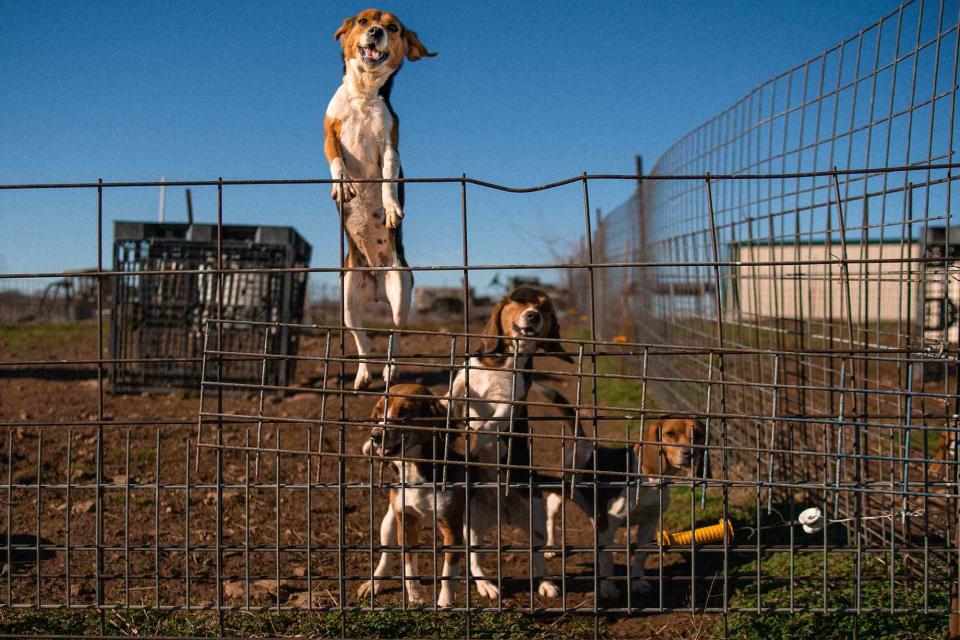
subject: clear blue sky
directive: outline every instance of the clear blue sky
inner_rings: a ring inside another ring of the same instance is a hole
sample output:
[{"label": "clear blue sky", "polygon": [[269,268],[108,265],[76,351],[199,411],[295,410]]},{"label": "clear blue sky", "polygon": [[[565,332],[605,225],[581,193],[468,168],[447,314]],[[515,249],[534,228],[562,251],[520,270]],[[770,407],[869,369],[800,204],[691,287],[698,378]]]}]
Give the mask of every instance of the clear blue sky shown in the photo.
[{"label": "clear blue sky", "polygon": [[[439,57],[405,64],[396,82],[393,103],[402,120],[401,157],[407,177],[470,176],[513,185],[539,184],[584,172],[632,172],[634,154],[643,154],[649,166],[669,144],[773,75],[818,54],[898,6],[896,0],[848,0],[787,3],[755,0],[742,2],[469,3],[385,2],[378,6],[395,12]],[[342,76],[338,45],[331,36],[342,20],[368,5],[336,2],[0,2],[0,179],[1,183],[118,180],[329,177],[322,155],[322,115]],[[15,272],[77,268],[96,265],[95,192],[7,191],[0,193],[0,270]],[[506,196],[469,189],[471,263],[550,261],[583,231],[582,194],[577,186],[534,196]],[[314,246],[314,266],[337,265],[336,212],[325,187],[228,188],[224,201],[226,223],[293,224]],[[414,266],[461,261],[458,186],[410,186],[407,192],[405,231],[408,258]],[[107,191],[106,219],[156,219],[157,189]],[[603,184],[593,188],[592,204],[607,211],[629,195],[632,184]],[[199,220],[215,219],[215,190],[194,188],[195,211]],[[184,219],[183,189],[167,189],[167,219]],[[458,282],[455,274],[417,276],[421,283]],[[483,286],[492,274],[476,274],[474,282]],[[109,225],[104,258],[109,265]]]}]

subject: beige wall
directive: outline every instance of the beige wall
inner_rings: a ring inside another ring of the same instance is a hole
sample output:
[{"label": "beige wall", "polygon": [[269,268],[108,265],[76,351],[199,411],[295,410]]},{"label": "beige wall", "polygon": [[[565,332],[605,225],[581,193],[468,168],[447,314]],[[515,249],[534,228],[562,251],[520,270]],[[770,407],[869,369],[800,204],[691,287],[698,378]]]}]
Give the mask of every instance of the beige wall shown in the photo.
[{"label": "beige wall", "polygon": [[[805,320],[846,320],[846,297],[841,263],[811,265],[810,261],[835,259],[839,261],[843,256],[842,246],[838,243],[828,246],[823,244],[764,246],[735,245],[731,247],[730,260],[740,260],[741,265],[730,269],[726,292],[726,308],[736,315],[738,299],[740,313],[745,316],[778,317],[797,319],[802,316]],[[870,243],[866,245],[847,243],[848,260],[897,260],[893,262],[849,263],[850,296],[854,323],[907,320],[908,300],[911,317],[917,318],[920,263],[898,262],[903,258],[916,258],[921,256],[920,243]],[[751,265],[758,262],[775,264]],[[799,261],[803,264],[784,264]]]}]

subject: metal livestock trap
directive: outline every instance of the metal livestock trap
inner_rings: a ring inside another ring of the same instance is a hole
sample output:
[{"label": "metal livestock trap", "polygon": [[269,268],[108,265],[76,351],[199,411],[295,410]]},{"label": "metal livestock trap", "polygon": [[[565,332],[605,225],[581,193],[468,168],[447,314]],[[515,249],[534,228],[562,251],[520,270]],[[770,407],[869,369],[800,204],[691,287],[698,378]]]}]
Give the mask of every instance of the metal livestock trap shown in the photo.
[{"label": "metal livestock trap", "polygon": [[[200,357],[204,347],[204,321],[212,316],[231,320],[278,323],[299,322],[303,317],[307,272],[288,270],[308,267],[312,247],[291,227],[224,225],[219,236],[217,225],[117,221],[114,225],[113,269],[124,274],[118,278],[111,308],[111,389],[117,393],[162,388],[195,388],[201,377]],[[278,325],[261,338],[245,326],[229,322],[222,325],[224,349],[246,350],[262,348],[264,339],[275,353],[296,355],[297,335]],[[274,361],[266,365],[247,361],[230,361],[223,363],[223,380],[283,385],[292,377],[295,361]],[[217,269],[242,269],[246,272],[216,275]]]}]

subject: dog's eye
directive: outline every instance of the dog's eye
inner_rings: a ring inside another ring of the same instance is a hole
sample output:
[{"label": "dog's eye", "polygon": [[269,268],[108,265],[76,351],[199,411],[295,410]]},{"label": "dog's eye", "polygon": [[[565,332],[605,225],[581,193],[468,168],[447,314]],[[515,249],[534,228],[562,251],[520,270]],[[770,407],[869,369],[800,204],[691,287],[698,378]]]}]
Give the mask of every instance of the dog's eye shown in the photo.
[{"label": "dog's eye", "polygon": [[361,25],[365,25],[368,23],[368,19],[366,18],[360,18],[357,22]]},{"label": "dog's eye", "polygon": [[390,24],[387,26],[387,30],[393,33],[394,33],[398,32],[399,28],[396,24]]}]

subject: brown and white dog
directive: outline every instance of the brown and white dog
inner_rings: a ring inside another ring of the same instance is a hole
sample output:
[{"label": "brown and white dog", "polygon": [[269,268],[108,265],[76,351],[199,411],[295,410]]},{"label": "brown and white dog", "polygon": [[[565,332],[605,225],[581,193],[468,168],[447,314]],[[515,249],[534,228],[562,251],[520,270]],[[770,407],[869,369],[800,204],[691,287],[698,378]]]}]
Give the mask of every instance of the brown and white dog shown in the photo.
[{"label": "brown and white dog", "polygon": [[[647,545],[653,540],[659,521],[659,515],[669,507],[669,490],[650,485],[650,481],[664,476],[703,475],[705,428],[700,420],[664,417],[647,423],[643,429],[641,441],[627,448],[597,445],[580,439],[575,447],[567,444],[564,468],[577,470],[571,499],[590,519],[597,532],[599,554],[597,571],[600,579],[600,595],[604,598],[615,598],[620,591],[613,582],[613,553],[601,550],[612,545],[617,531],[628,524],[638,526],[634,545]],[[561,492],[551,489],[547,494],[547,546],[555,546],[554,530],[556,517],[562,506]],[[649,582],[643,579],[646,552],[635,551],[630,576],[639,579],[631,585],[634,592],[643,593],[651,589]],[[562,411],[570,417],[569,403],[561,394],[545,386],[537,386],[555,403],[567,407]],[[635,478],[638,472],[647,484],[638,488]],[[583,439],[584,433],[576,421],[576,435]],[[601,484],[594,494],[595,483]],[[635,475],[627,480],[627,473]]]},{"label": "brown and white dog", "polygon": [[[532,288],[520,288],[505,296],[496,306],[486,327],[483,352],[470,358],[469,367],[459,371],[454,381],[451,397],[460,415],[465,415],[473,439],[469,450],[471,462],[502,464],[524,467],[531,466],[531,454],[525,434],[528,430],[526,406],[513,403],[526,400],[532,381],[533,358],[537,349],[571,362],[559,341],[559,325],[552,302],[546,293]],[[485,488],[470,489],[470,519],[466,528],[471,546],[479,546],[485,534],[501,522],[526,530],[532,546],[541,546],[546,540],[546,513],[541,489],[515,488],[508,492],[503,489]],[[469,560],[471,574],[481,595],[493,599],[499,598],[499,588],[484,576],[477,553],[471,551]],[[541,580],[537,593],[546,597],[555,597],[560,593],[554,583],[547,579],[543,552],[535,552],[533,556],[533,575]],[[480,467],[471,473],[471,482],[501,483],[505,474],[496,468]],[[511,484],[537,484],[540,476],[531,470],[512,469],[509,474]]]},{"label": "brown and white dog", "polygon": [[[406,267],[401,230],[404,200],[403,183],[350,182],[351,179],[397,179],[402,177],[399,154],[399,121],[389,102],[393,77],[405,58],[414,61],[437,54],[427,50],[415,32],[408,29],[391,13],[370,8],[344,21],[334,36],[342,45],[344,68],[343,81],[328,105],[324,121],[324,150],[333,180],[344,181],[332,184],[332,198],[343,203],[343,216],[348,246],[345,267]],[[410,271],[399,269],[384,271],[348,271],[345,276],[344,320],[355,340],[359,356],[359,365],[354,384],[357,389],[366,387],[372,379],[365,358],[370,352],[370,342],[362,327],[361,312],[368,302],[382,300],[384,294],[391,307],[394,324],[399,327],[406,323],[414,280]],[[385,378],[393,375],[389,365],[384,370]]]},{"label": "brown and white dog", "polygon": [[[399,384],[392,386],[388,395],[379,399],[370,416],[381,423],[371,430],[370,440],[363,447],[364,454],[389,459],[401,486],[389,489],[389,507],[381,522],[379,543],[386,548],[394,541],[399,546],[414,550],[419,546],[418,525],[430,526],[434,520],[444,547],[463,546],[463,518],[465,499],[463,457],[451,448],[446,451],[444,433],[432,430],[445,425],[447,409],[427,388],[416,384]],[[442,582],[437,602],[440,607],[450,606],[454,602],[456,577],[460,554],[446,550],[443,555]],[[408,551],[404,555],[406,594],[411,603],[425,602],[417,581],[417,555]],[[381,579],[388,571],[389,553],[382,551],[372,581],[361,584],[357,593],[361,598],[381,590]],[[448,489],[442,491],[439,485],[446,460]]]}]

